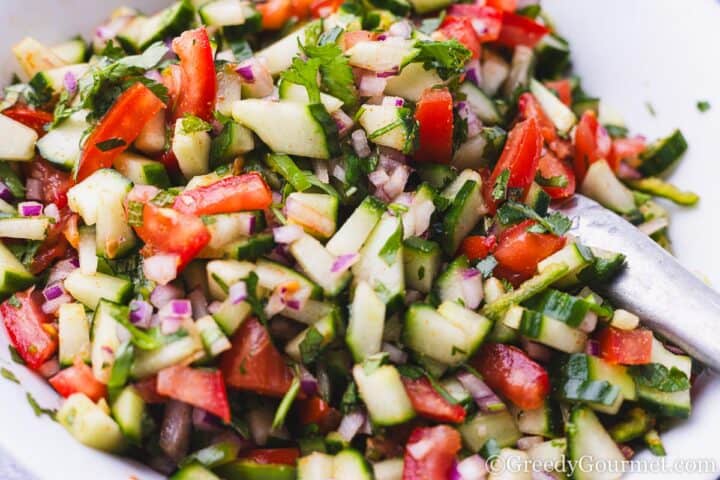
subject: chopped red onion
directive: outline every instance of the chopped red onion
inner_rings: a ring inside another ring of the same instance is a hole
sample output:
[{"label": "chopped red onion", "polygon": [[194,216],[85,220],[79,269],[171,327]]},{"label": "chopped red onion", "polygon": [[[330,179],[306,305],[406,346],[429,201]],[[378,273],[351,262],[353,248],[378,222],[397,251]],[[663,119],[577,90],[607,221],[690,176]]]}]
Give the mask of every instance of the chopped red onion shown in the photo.
[{"label": "chopped red onion", "polygon": [[470,138],[474,137],[480,133],[482,128],[482,124],[475,113],[471,110],[467,102],[461,101],[456,104],[458,111],[458,115],[467,122],[467,137]]},{"label": "chopped red onion", "polygon": [[54,203],[49,203],[44,207],[44,211],[43,212],[44,216],[51,218],[57,223],[60,219],[60,213],[58,208],[56,204]]},{"label": "chopped red onion", "polygon": [[303,229],[297,225],[284,225],[286,226],[277,227],[273,229],[273,238],[276,243],[285,244],[289,244],[294,242],[302,237],[304,233]]},{"label": "chopped red onion", "polygon": [[188,296],[188,300],[190,301],[192,308],[192,312],[193,318],[200,318],[206,316],[208,313],[208,301],[202,290],[199,288],[195,288]]},{"label": "chopped red onion", "polygon": [[[316,176],[321,182],[325,183],[329,183],[330,181],[328,167],[328,162],[324,160],[318,159],[313,159],[313,166],[314,172]],[[349,120],[352,122],[352,119]]]},{"label": "chopped red onion", "polygon": [[345,272],[353,265],[359,260],[359,253],[350,253],[341,255],[335,260],[331,268],[331,273],[340,274]]},{"label": "chopped red onion", "polygon": [[255,78],[253,72],[251,64],[246,63],[236,68],[236,72],[246,81],[250,82],[254,82]]},{"label": "chopped red onion", "polygon": [[180,299],[185,295],[184,291],[178,286],[170,284],[171,285],[159,285],[154,289],[150,295],[150,301],[156,308],[160,309],[166,306],[171,300]]},{"label": "chopped red onion", "polygon": [[633,449],[629,446],[624,444],[618,444],[618,446],[624,457],[628,460],[632,459],[635,453]]},{"label": "chopped red onion", "polygon": [[341,421],[338,430],[339,435],[347,442],[351,442],[365,422],[366,418],[365,414],[360,411],[354,411],[344,416]]},{"label": "chopped red onion", "polygon": [[634,180],[641,179],[643,175],[639,171],[634,168],[630,166],[625,162],[621,161],[618,166],[617,172],[617,176],[622,179]]},{"label": "chopped red onion", "polygon": [[403,153],[398,150],[388,147],[384,146],[380,146],[378,150],[379,150],[379,160],[381,165],[388,169],[393,169],[399,165],[403,165],[407,163],[407,157]]},{"label": "chopped red onion", "polygon": [[162,75],[158,72],[160,71],[153,69],[155,70],[150,70],[146,72],[144,76],[149,79],[157,82],[160,83],[162,82]]},{"label": "chopped red onion", "polygon": [[383,41],[387,39],[388,37],[389,36],[385,34],[381,34],[376,37],[377,42],[378,41]]},{"label": "chopped red onion", "polygon": [[221,423],[218,417],[203,409],[195,407],[192,412],[192,423],[195,428],[199,430],[208,432],[219,431],[221,430]]},{"label": "chopped red onion", "polygon": [[390,96],[385,96],[382,101],[382,105],[387,106],[392,106],[401,107],[404,105],[404,101],[405,100],[400,97]]},{"label": "chopped red onion", "polygon": [[189,300],[179,299],[181,300],[171,300],[167,306],[166,306],[173,315],[188,317],[192,316],[192,306]]},{"label": "chopped red onion", "polygon": [[43,363],[38,369],[37,372],[44,378],[49,378],[57,374],[60,370],[59,358],[55,357]]},{"label": "chopped red onion", "polygon": [[586,344],[585,346],[585,350],[586,354],[593,356],[599,356],[600,354],[600,346],[598,341],[593,339],[589,339]]},{"label": "chopped red onion", "polygon": [[174,254],[157,254],[153,256],[145,258],[143,262],[143,274],[149,279],[161,285],[166,285],[177,277],[177,269],[179,262],[179,256]]},{"label": "chopped red onion", "polygon": [[382,345],[382,351],[388,353],[389,358],[392,364],[406,364],[408,356],[406,352],[392,344],[385,342]]},{"label": "chopped red onion", "polygon": [[41,203],[33,201],[26,201],[18,204],[18,209],[21,216],[26,217],[31,217],[40,216],[43,210],[43,206]]},{"label": "chopped red onion", "polygon": [[529,450],[529,449],[538,444],[543,443],[544,439],[542,436],[527,436],[521,438],[517,440],[517,445],[518,449],[525,451]]},{"label": "chopped red onion", "polygon": [[26,198],[29,200],[43,200],[43,185],[41,181],[37,179],[33,178],[28,178],[26,181]]},{"label": "chopped red onion", "polygon": [[246,416],[252,440],[254,441],[256,445],[263,446],[266,444],[272,430],[273,413],[269,408],[263,407],[252,409]]},{"label": "chopped red onion", "polygon": [[59,296],[43,303],[41,307],[44,313],[49,314],[55,314],[59,309],[61,305],[69,303],[73,301],[73,298],[67,293],[64,292]]},{"label": "chopped red onion", "polygon": [[392,24],[388,30],[388,34],[394,37],[397,37],[405,39],[409,39],[412,33],[412,28],[410,24],[405,20],[401,20]]},{"label": "chopped red onion", "polygon": [[70,71],[67,71],[63,79],[63,83],[65,88],[70,96],[74,95],[76,91],[78,86],[78,82],[76,77],[74,73]]},{"label": "chopped red onion", "polygon": [[149,328],[153,312],[153,307],[147,302],[143,300],[132,300],[129,305],[130,311],[129,319],[133,325],[142,328]]},{"label": "chopped red onion", "polygon": [[396,68],[388,71],[380,72],[376,73],[376,77],[384,79],[398,75],[398,69]]},{"label": "chopped red onion", "polygon": [[269,298],[264,310],[267,316],[271,317],[281,312],[285,307],[285,303],[282,297],[282,295],[279,289],[275,289]]},{"label": "chopped red onion", "polygon": [[343,111],[343,110],[339,109],[333,112],[332,112],[331,116],[335,122],[338,129],[338,133],[342,138],[351,129],[354,124],[353,119],[349,116]]},{"label": "chopped red onion", "polygon": [[272,77],[266,65],[256,58],[249,58],[241,63],[236,70],[244,85],[244,89],[249,90],[249,95],[256,98],[266,97],[273,94],[274,87]]},{"label": "chopped red onion", "polygon": [[178,462],[186,456],[190,441],[190,436],[192,428],[192,415],[193,407],[185,403],[171,399],[166,404],[164,416],[160,430],[160,436],[158,444],[163,452],[176,462]]},{"label": "chopped red onion", "polygon": [[0,199],[1,199],[7,202],[11,202],[14,198],[13,194],[9,188],[4,182],[0,181]]},{"label": "chopped red onion", "polygon": [[457,375],[458,380],[473,397],[480,410],[486,412],[495,411],[506,408],[504,404],[494,392],[478,377],[468,372],[462,372]]},{"label": "chopped red onion", "polygon": [[480,305],[484,296],[482,276],[479,271],[473,268],[467,268],[462,275],[461,286],[463,294],[463,299],[465,307],[474,310]]},{"label": "chopped red onion", "polygon": [[360,81],[359,88],[359,93],[361,96],[368,97],[378,96],[382,94],[386,87],[387,79],[379,77],[374,74],[364,74]]},{"label": "chopped red onion", "polygon": [[61,296],[65,292],[62,284],[58,282],[50,285],[44,289],[42,293],[46,300],[52,300],[57,298]]},{"label": "chopped red onion", "polygon": [[74,257],[62,260],[55,264],[50,271],[48,276],[47,283],[49,285],[63,280],[74,270],[79,267],[79,265],[77,257]]},{"label": "chopped red onion", "polygon": [[549,362],[551,359],[553,354],[552,350],[545,346],[541,344],[534,342],[528,340],[524,338],[521,338],[521,344],[524,350],[527,352],[528,356],[534,360],[544,362]]},{"label": "chopped red onion", "polygon": [[390,176],[389,180],[382,187],[384,192],[389,199],[393,199],[402,194],[411,172],[409,167],[402,165],[394,170]]},{"label": "chopped red onion", "polygon": [[247,285],[244,281],[240,281],[230,286],[228,293],[228,298],[231,304],[236,305],[246,300],[248,297]]},{"label": "chopped red onion", "polygon": [[466,78],[471,82],[477,86],[481,86],[482,76],[482,72],[479,60],[477,59],[469,61],[465,68]]},{"label": "chopped red onion", "polygon": [[317,378],[316,378],[303,366],[301,366],[300,375],[300,385],[303,392],[306,395],[310,397],[316,395],[319,387]]},{"label": "chopped red onion", "polygon": [[456,463],[451,474],[451,480],[484,480],[489,475],[489,470],[485,461],[483,458],[476,454],[466,458],[460,462]]},{"label": "chopped red onion", "polygon": [[390,178],[387,172],[381,169],[378,169],[368,174],[368,179],[374,186],[379,188],[386,184]]},{"label": "chopped red onion", "polygon": [[[351,135],[352,144],[356,154],[361,158],[365,158],[370,156],[371,152],[366,133],[363,129],[359,129],[354,131]],[[343,177],[344,179],[344,172]]]}]

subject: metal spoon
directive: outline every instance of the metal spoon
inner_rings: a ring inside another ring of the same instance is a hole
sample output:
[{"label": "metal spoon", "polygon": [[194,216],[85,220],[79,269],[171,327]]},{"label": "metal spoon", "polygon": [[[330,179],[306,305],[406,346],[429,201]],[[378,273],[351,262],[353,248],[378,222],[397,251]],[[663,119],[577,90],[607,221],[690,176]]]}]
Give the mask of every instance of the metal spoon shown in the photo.
[{"label": "metal spoon", "polygon": [[616,305],[638,315],[643,323],[676,344],[696,359],[720,373],[720,294],[712,289],[683,267],[678,261],[646,235],[624,219],[592,200],[581,195],[576,195],[567,201],[558,205],[554,209],[575,220],[569,233],[578,237],[584,245],[626,254],[626,267],[618,276],[598,290]]}]

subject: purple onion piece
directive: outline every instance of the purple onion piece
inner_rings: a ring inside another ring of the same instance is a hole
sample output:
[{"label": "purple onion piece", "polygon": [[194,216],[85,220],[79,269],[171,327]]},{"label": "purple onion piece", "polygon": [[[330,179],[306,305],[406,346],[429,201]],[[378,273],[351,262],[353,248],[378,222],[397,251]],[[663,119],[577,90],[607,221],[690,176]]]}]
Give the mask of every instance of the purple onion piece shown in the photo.
[{"label": "purple onion piece", "polygon": [[255,82],[255,76],[253,72],[252,65],[250,64],[246,64],[240,66],[236,68],[236,72],[247,82]]},{"label": "purple onion piece", "polygon": [[331,273],[343,273],[359,260],[359,254],[355,253],[350,253],[341,255],[335,260],[331,268]]},{"label": "purple onion piece", "polygon": [[600,346],[598,341],[593,339],[589,339],[586,344],[585,348],[585,352],[589,355],[594,356],[599,356],[600,354]]},{"label": "purple onion piece", "polygon": [[188,295],[188,299],[191,304],[191,309],[193,318],[199,318],[203,317],[208,314],[208,301],[203,292],[201,288],[196,288]]},{"label": "purple onion piece", "polygon": [[248,297],[247,285],[244,281],[240,281],[230,286],[228,293],[228,299],[234,306],[246,300]]},{"label": "purple onion piece", "polygon": [[181,299],[183,300],[171,300],[169,304],[169,308],[173,315],[188,317],[192,315],[192,306],[189,300]]},{"label": "purple onion piece", "polygon": [[41,203],[33,201],[29,201],[25,202],[21,202],[18,206],[19,211],[21,216],[26,217],[31,217],[40,216],[43,210],[43,206]]},{"label": "purple onion piece", "polygon": [[390,77],[395,76],[398,74],[398,69],[395,68],[395,69],[383,72],[379,72],[375,75],[379,78],[386,78]]},{"label": "purple onion piece", "polygon": [[[276,243],[283,244],[289,244],[294,242],[299,239],[303,236],[303,232],[302,228],[297,225],[284,225],[273,229],[273,238]],[[289,203],[291,209],[293,203],[290,198]]]},{"label": "purple onion piece", "polygon": [[71,71],[67,71],[63,79],[63,83],[65,88],[70,95],[74,95],[76,91],[78,86],[78,82],[76,76]]},{"label": "purple onion piece", "polygon": [[143,328],[149,328],[153,312],[153,306],[144,300],[132,300],[130,303],[130,321],[136,326]]},{"label": "purple onion piece", "polygon": [[158,285],[152,292],[150,296],[150,301],[152,305],[159,309],[162,308],[172,300],[182,298],[184,295],[184,291],[180,288],[174,285]]},{"label": "purple onion piece", "polygon": [[9,188],[4,182],[0,181],[0,199],[1,199],[7,202],[11,202],[14,198],[13,194]]},{"label": "purple onion piece", "polygon": [[49,286],[42,292],[45,299],[49,301],[55,299],[59,297],[65,293],[62,285],[58,282],[53,284]]},{"label": "purple onion piece", "polygon": [[343,439],[349,442],[353,439],[365,422],[366,418],[365,414],[360,411],[354,411],[344,416],[338,428],[338,432]]},{"label": "purple onion piece", "polygon": [[390,361],[394,364],[405,364],[407,361],[408,354],[401,349],[389,343],[382,343],[382,351],[388,353]]},{"label": "purple onion piece", "polygon": [[462,372],[457,375],[458,380],[463,386],[473,397],[480,410],[486,413],[488,412],[501,410],[506,408],[504,404],[494,392],[478,377],[468,372]]},{"label": "purple onion piece", "polygon": [[300,385],[303,392],[308,396],[313,396],[317,394],[319,389],[318,381],[305,367],[301,367],[300,378]]},{"label": "purple onion piece", "polygon": [[222,423],[218,417],[203,409],[195,407],[192,412],[192,422],[194,427],[199,430],[206,431],[220,431]]}]

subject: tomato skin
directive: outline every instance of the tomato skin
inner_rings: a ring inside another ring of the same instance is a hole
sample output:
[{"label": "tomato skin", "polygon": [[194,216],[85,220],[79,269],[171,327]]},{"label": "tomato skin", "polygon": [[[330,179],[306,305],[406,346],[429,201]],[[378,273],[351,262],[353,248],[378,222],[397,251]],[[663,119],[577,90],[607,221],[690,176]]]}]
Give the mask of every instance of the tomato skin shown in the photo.
[{"label": "tomato skin", "polygon": [[[470,25],[478,40],[481,43],[496,41],[499,37],[502,25],[503,12],[493,7],[487,7],[476,3],[474,4],[457,4],[451,5],[448,11],[449,15],[456,17],[461,17],[466,18],[470,21]],[[473,27],[474,20],[477,26],[483,25],[484,29],[483,33],[478,33],[478,30]]]},{"label": "tomato skin", "polygon": [[638,157],[646,148],[646,143],[644,137],[640,136],[629,138],[618,138],[613,140],[611,152],[608,159],[608,163],[614,171],[617,171],[621,161],[625,160],[633,166],[636,166]]},{"label": "tomato skin", "polygon": [[600,356],[604,359],[611,363],[627,365],[641,365],[651,363],[653,334],[650,330],[640,328],[633,330],[623,330],[613,327],[607,327],[598,334],[598,339],[600,347]]},{"label": "tomato skin", "polygon": [[501,394],[522,409],[529,410],[541,407],[550,392],[550,383],[547,371],[540,365],[531,359],[519,348],[504,344],[491,343],[483,345],[479,353],[472,361],[472,366],[482,374],[484,380],[491,389]]},{"label": "tomato skin", "polygon": [[[461,440],[460,435],[454,428],[444,425],[440,425],[435,427],[414,429],[409,438],[405,450],[402,480],[437,480],[449,478],[457,454],[461,447]],[[412,453],[412,446],[421,442],[430,444],[426,450],[420,458],[415,458]]]},{"label": "tomato skin", "polygon": [[419,147],[415,154],[415,160],[424,162],[447,163],[451,162],[453,144],[452,140],[453,134],[453,120],[452,97],[447,88],[424,90],[415,110],[415,118],[419,125]]},{"label": "tomato skin", "polygon": [[29,164],[23,166],[27,176],[34,179],[41,181],[43,185],[42,198],[43,203],[54,203],[60,210],[67,206],[67,192],[75,183],[70,173],[57,169],[45,160],[38,157]]},{"label": "tomato skin", "polygon": [[170,208],[160,208],[147,201],[143,207],[143,225],[133,227],[138,236],[143,240],[147,251],[152,254],[156,253],[177,254],[180,258],[178,267],[179,271],[191,260],[209,243],[211,235],[201,219],[195,216],[182,213]]},{"label": "tomato skin", "polygon": [[16,105],[0,112],[4,115],[36,131],[37,135],[41,137],[47,132],[45,128],[47,124],[52,122],[54,118],[53,114],[41,110],[37,110],[21,105]]},{"label": "tomato skin", "polygon": [[510,12],[514,12],[517,8],[517,0],[487,0],[487,5],[498,9],[503,11]]},{"label": "tomato skin", "polygon": [[331,431],[336,428],[341,418],[340,412],[332,407],[319,396],[312,397],[298,401],[298,407],[300,422],[304,425],[317,424],[321,432]]},{"label": "tomato skin", "polygon": [[211,44],[205,27],[186,31],[181,36],[173,40],[172,49],[178,56],[180,60],[181,76],[181,89],[177,103],[173,111],[173,119],[181,118],[188,114],[196,116],[206,121],[211,121],[213,117],[214,105],[217,93],[217,81]]},{"label": "tomato skin", "polygon": [[295,448],[276,448],[274,449],[254,449],[245,451],[240,453],[239,458],[252,461],[259,464],[265,464],[288,465],[295,466],[300,455],[299,449]]},{"label": "tomato skin", "polygon": [[531,118],[535,119],[545,142],[550,143],[557,139],[557,132],[554,125],[550,119],[546,114],[535,97],[531,93],[527,92],[521,95],[518,100],[518,106],[520,118],[524,120]]},{"label": "tomato skin", "polygon": [[523,197],[534,180],[542,148],[542,137],[538,123],[533,116],[515,125],[510,131],[502,153],[489,179],[491,189],[495,184],[497,179],[505,169],[509,170],[508,188],[522,189]]},{"label": "tomato skin", "polygon": [[576,181],[574,172],[565,162],[559,159],[551,152],[548,152],[540,158],[538,169],[539,174],[544,178],[548,179],[559,176],[564,176],[567,180],[566,186],[562,187],[542,186],[543,190],[553,199],[562,199],[570,197],[575,193],[576,187]]},{"label": "tomato skin", "polygon": [[282,397],[289,389],[293,379],[293,375],[285,360],[275,347],[265,327],[254,318],[246,319],[231,340],[232,346],[231,350],[224,352],[220,359],[220,367],[228,386],[242,390],[249,390],[264,395],[275,397]]},{"label": "tomato skin", "polygon": [[476,235],[472,235],[465,238],[461,244],[460,249],[460,253],[466,256],[470,261],[483,259],[493,252],[497,245],[497,238],[493,235],[488,236]]},{"label": "tomato skin", "polygon": [[157,375],[140,380],[132,385],[147,404],[162,404],[167,402],[168,398],[165,396],[158,393],[157,386]]},{"label": "tomato skin", "polygon": [[311,7],[311,13],[312,17],[317,18],[325,18],[337,11],[344,2],[344,0],[313,0]]},{"label": "tomato skin", "polygon": [[49,382],[60,395],[66,398],[75,393],[82,393],[88,396],[94,403],[106,397],[107,389],[105,385],[97,380],[94,376],[91,368],[80,359],[76,357],[73,366],[62,370],[48,380]]},{"label": "tomato skin", "polygon": [[545,81],[544,85],[549,89],[556,92],[558,97],[566,106],[570,107],[572,103],[572,87],[569,79],[560,79],[562,80],[549,81]]},{"label": "tomato skin", "polygon": [[480,58],[481,48],[480,41],[477,36],[471,22],[470,18],[466,17],[459,17],[447,15],[444,20],[439,30],[447,39],[455,39],[470,51],[474,60]]},{"label": "tomato skin", "polygon": [[199,369],[176,365],[160,371],[157,376],[157,393],[184,402],[207,411],[219,417],[226,423],[230,422],[231,416],[224,379],[220,371]]},{"label": "tomato skin", "polygon": [[433,387],[428,379],[423,377],[414,380],[403,376],[402,380],[406,391],[414,409],[421,416],[438,422],[461,423],[465,420],[466,413],[464,408],[458,404],[451,404],[440,395]]},{"label": "tomato skin", "polygon": [[503,25],[498,39],[498,43],[510,47],[514,47],[522,45],[534,48],[537,44],[549,31],[549,29],[530,18],[509,11],[505,11],[503,17]]},{"label": "tomato skin", "polygon": [[272,203],[272,193],[269,187],[260,174],[254,172],[242,175],[226,177],[219,181],[212,184],[185,191],[176,197],[173,208],[178,211],[186,214],[201,215],[228,213],[251,210],[263,210],[269,208]]},{"label": "tomato skin", "polygon": [[604,127],[598,122],[595,112],[589,110],[584,112],[576,128],[574,143],[575,151],[574,153],[573,164],[577,179],[581,186],[590,165],[601,159],[608,159],[612,145],[612,141]]},{"label": "tomato skin", "polygon": [[51,317],[43,312],[41,308],[42,301],[42,293],[33,290],[34,286],[26,291],[14,293],[14,299],[20,304],[17,308],[11,304],[12,297],[0,304],[0,312],[11,344],[17,351],[20,356],[31,370],[37,370],[49,359],[53,356],[57,349],[57,339],[42,327],[52,321]]},{"label": "tomato skin", "polygon": [[[146,123],[165,107],[163,103],[154,93],[141,83],[136,83],[121,94],[90,135],[83,149],[78,165],[76,177],[77,181],[81,181],[99,169],[111,167],[115,159],[133,143]],[[121,139],[125,144],[111,150],[103,151],[96,145],[112,139]]]},{"label": "tomato skin", "polygon": [[290,0],[269,0],[268,2],[262,3],[256,5],[257,10],[262,14],[262,28],[265,30],[276,30],[281,29],[293,13],[293,8]]},{"label": "tomato skin", "polygon": [[559,250],[565,245],[565,238],[547,233],[535,233],[527,232],[528,228],[534,224],[534,220],[526,220],[502,232],[498,239],[498,245],[493,254],[499,264],[495,269],[495,275],[505,279],[516,285],[533,276],[536,272],[538,263],[545,258]]},{"label": "tomato skin", "polygon": [[53,262],[66,256],[70,245],[66,233],[69,228],[77,227],[78,214],[71,213],[66,207],[60,211],[60,217],[58,221],[51,226],[47,234],[46,238],[39,247],[29,267],[29,271],[34,275],[39,274],[51,265]]}]

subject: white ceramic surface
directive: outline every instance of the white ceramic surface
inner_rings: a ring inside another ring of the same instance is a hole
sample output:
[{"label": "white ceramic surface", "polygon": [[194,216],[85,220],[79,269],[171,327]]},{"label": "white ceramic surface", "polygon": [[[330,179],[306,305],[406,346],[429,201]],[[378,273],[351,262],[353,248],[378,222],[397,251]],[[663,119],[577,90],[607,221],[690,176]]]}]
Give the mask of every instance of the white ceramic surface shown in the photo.
[{"label": "white ceramic surface", "polygon": [[[720,253],[715,244],[720,239],[717,212],[720,205],[720,161],[717,157],[720,150],[720,41],[720,3],[713,0],[677,1],[673,0],[545,0],[545,4],[572,45],[576,70],[582,77],[585,90],[600,96],[623,113],[632,130],[654,139],[680,126],[690,142],[690,150],[673,176],[675,183],[700,193],[703,198],[698,208],[687,210],[673,208],[671,234],[678,257],[690,269],[705,277],[715,285],[720,285]],[[76,443],[56,424],[44,418],[36,418],[26,400],[24,389],[7,381],[0,381],[0,445],[42,480],[66,479],[83,480],[126,480],[132,476],[142,480],[161,479],[157,474],[117,458],[92,451]],[[59,41],[80,32],[87,34],[115,5],[130,4],[151,11],[167,2],[160,0],[1,0],[0,8],[0,78],[7,80],[16,67],[9,53],[10,46],[24,35],[32,35],[48,43]],[[713,459],[719,471],[688,476],[675,472],[629,475],[628,478],[715,479],[720,471],[720,444],[718,440],[720,409],[712,408],[720,403],[720,381],[707,376],[698,382],[693,417],[663,437],[671,461],[683,459]],[[0,365],[11,368],[43,406],[57,406],[57,400],[49,387],[9,362],[4,331],[0,336]],[[702,115],[696,108],[697,100],[709,100],[714,107]],[[650,102],[657,114],[651,116],[646,105]],[[647,453],[641,459],[652,459]]]}]

